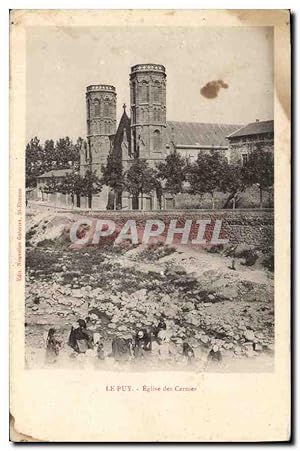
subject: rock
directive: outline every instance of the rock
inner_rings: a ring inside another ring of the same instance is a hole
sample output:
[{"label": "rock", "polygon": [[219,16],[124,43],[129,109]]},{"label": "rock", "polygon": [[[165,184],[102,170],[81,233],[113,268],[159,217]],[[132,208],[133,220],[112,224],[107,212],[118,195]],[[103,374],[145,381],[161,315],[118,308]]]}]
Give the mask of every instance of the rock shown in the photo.
[{"label": "rock", "polygon": [[259,339],[263,339],[264,337],[264,335],[262,333],[258,332],[256,334],[255,332],[255,337]]},{"label": "rock", "polygon": [[194,303],[190,302],[186,302],[183,307],[183,311],[190,311],[195,309],[195,307]]},{"label": "rock", "polygon": [[215,299],[215,295],[211,294],[209,294],[208,297],[210,300],[214,300]]},{"label": "rock", "polygon": [[210,338],[205,335],[200,338],[200,339],[202,343],[207,344],[209,340],[209,339]]},{"label": "rock", "polygon": [[127,331],[127,327],[123,325],[122,325],[118,327],[118,330],[121,331]]},{"label": "rock", "polygon": [[255,338],[254,332],[251,330],[246,330],[243,335],[247,341],[253,341]]},{"label": "rock", "polygon": [[223,345],[224,349],[228,350],[233,348],[234,347],[233,343],[226,343]]},{"label": "rock", "polygon": [[239,296],[238,287],[237,285],[232,285],[230,286],[221,288],[220,293],[219,293],[222,298],[229,299],[233,299],[238,297]]}]

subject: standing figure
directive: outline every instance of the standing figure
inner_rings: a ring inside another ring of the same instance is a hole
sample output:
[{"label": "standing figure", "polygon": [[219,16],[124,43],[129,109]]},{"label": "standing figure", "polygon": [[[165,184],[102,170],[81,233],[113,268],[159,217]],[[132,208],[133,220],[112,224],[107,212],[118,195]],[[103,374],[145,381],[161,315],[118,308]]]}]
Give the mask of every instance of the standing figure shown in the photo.
[{"label": "standing figure", "polygon": [[134,354],[135,358],[144,358],[147,356],[147,352],[151,353],[152,345],[151,332],[150,332],[145,329],[141,329],[137,331],[134,342]]},{"label": "standing figure", "polygon": [[104,345],[103,343],[99,341],[97,345],[97,356],[98,360],[105,360],[105,356]]},{"label": "standing figure", "polygon": [[162,318],[158,323],[157,326],[153,326],[153,335],[154,339],[158,341],[158,335],[162,330],[166,330],[167,327],[165,322]]},{"label": "standing figure", "polygon": [[69,345],[75,352],[80,353],[84,353],[89,349],[93,347],[93,343],[92,342],[91,337],[87,330],[85,321],[81,319],[79,319],[72,327],[69,338],[68,343]]},{"label": "standing figure", "polygon": [[195,356],[194,351],[190,345],[188,343],[184,342],[183,345],[183,355],[185,359],[187,364],[189,365],[193,364],[195,360]]},{"label": "standing figure", "polygon": [[59,351],[61,347],[61,341],[56,338],[55,333],[56,335],[56,331],[54,328],[50,328],[48,332],[48,334],[46,342],[46,363],[47,363],[51,364],[56,362],[59,354]]},{"label": "standing figure", "polygon": [[115,361],[120,362],[125,362],[131,360],[132,356],[132,338],[130,337],[115,337],[112,342],[112,354],[111,354]]},{"label": "standing figure", "polygon": [[222,361],[222,356],[221,351],[220,351],[218,346],[216,345],[214,345],[212,349],[210,351],[208,355],[208,359],[209,361],[220,362]]},{"label": "standing figure", "polygon": [[159,347],[159,356],[160,360],[167,361],[171,359],[174,353],[174,347],[172,343],[171,342],[171,335],[170,331],[163,329],[158,333],[158,342],[160,346]]}]

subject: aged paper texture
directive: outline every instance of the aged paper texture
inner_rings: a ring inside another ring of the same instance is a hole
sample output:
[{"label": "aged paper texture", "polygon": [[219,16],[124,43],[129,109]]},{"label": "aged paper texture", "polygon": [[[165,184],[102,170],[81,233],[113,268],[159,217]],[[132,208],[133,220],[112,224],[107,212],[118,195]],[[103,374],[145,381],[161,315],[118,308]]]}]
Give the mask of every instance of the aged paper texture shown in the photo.
[{"label": "aged paper texture", "polygon": [[229,442],[286,441],[290,438],[290,45],[289,11],[280,10],[152,10],[131,11],[13,10],[10,15],[10,434],[11,441],[48,442]]}]

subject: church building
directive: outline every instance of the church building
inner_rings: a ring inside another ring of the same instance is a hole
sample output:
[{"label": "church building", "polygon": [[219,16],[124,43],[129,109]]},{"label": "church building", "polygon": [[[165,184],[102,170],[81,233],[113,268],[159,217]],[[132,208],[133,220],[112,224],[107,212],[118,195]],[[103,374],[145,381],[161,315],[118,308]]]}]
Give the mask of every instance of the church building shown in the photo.
[{"label": "church building", "polygon": [[[102,175],[101,166],[106,164],[109,153],[114,152],[122,158],[123,170],[127,170],[136,158],[144,159],[153,167],[165,159],[168,153],[175,149],[191,161],[195,160],[199,152],[206,152],[212,149],[219,150],[230,160],[230,151],[227,137],[232,136],[235,131],[241,129],[241,124],[220,124],[167,121],[166,100],[166,71],[164,66],[159,64],[137,64],[131,68],[129,79],[130,93],[129,115],[124,104],[124,111],[117,127],[116,120],[116,107],[117,95],[115,86],[101,84],[88,86],[86,90],[87,130],[87,140],[82,147],[80,157],[80,170],[83,175],[88,168],[94,170],[100,178]],[[140,208],[148,210],[161,208],[168,209],[174,207],[174,199],[164,192],[162,204],[158,205],[155,194],[148,196],[138,205],[133,205],[131,197],[127,193],[123,193],[122,200],[122,209]],[[93,196],[93,208],[106,209],[109,192],[108,186],[99,195]]]}]

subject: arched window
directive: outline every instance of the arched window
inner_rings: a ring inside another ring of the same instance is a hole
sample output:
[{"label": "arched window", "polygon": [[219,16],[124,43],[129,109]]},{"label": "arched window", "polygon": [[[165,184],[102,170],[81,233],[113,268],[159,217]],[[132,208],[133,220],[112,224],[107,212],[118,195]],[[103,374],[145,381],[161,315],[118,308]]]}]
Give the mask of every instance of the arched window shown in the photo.
[{"label": "arched window", "polygon": [[140,113],[140,122],[143,123],[145,122],[145,113],[143,108],[141,108]]},{"label": "arched window", "polygon": [[132,103],[135,104],[136,102],[136,85],[133,81],[132,86]]},{"label": "arched window", "polygon": [[90,101],[91,100],[87,99],[87,118],[90,119]]},{"label": "arched window", "polygon": [[109,110],[110,104],[109,106],[109,101],[107,98],[104,102],[103,109],[103,116],[105,117],[109,117]]},{"label": "arched window", "polygon": [[160,102],[160,86],[159,82],[155,82],[155,85],[153,87],[153,101],[156,102]]},{"label": "arched window", "polygon": [[159,130],[155,130],[153,133],[153,150],[156,151],[161,150],[161,137],[160,132]]},{"label": "arched window", "polygon": [[140,87],[140,102],[145,103],[149,102],[149,86],[147,82],[145,81],[143,81]]},{"label": "arched window", "polygon": [[94,104],[94,115],[98,117],[99,115],[100,117],[100,103],[98,99],[95,99]]},{"label": "arched window", "polygon": [[153,118],[154,122],[159,122],[160,120],[160,110],[155,108],[153,114]]}]

